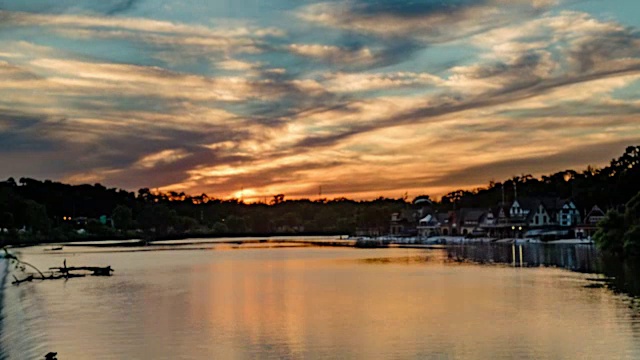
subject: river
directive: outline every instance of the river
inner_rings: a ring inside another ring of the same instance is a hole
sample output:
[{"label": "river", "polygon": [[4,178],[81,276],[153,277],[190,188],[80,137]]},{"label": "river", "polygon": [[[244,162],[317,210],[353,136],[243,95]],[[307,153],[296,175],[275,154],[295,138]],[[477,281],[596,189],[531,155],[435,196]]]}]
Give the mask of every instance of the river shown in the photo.
[{"label": "river", "polygon": [[[57,351],[59,359],[309,359],[332,358],[355,359],[636,359],[640,358],[640,309],[633,298],[600,285],[591,249],[570,247],[547,250],[530,247],[524,249],[524,258],[530,267],[511,267],[511,247],[456,247],[436,249],[360,249],[345,247],[315,247],[283,243],[238,245],[216,244],[112,248],[66,247],[60,252],[45,251],[46,247],[20,248],[20,256],[41,268],[60,265],[65,258],[69,265],[111,265],[115,270],[114,276],[26,283],[16,286],[5,284],[0,299],[0,359],[39,359],[49,351]],[[542,256],[545,262],[535,263]]]}]

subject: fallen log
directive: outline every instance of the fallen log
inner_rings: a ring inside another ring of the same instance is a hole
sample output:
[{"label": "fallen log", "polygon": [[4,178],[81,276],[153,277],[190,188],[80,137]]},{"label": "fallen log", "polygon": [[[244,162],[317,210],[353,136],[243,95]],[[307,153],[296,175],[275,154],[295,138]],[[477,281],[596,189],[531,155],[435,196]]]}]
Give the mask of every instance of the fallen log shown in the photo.
[{"label": "fallen log", "polygon": [[[114,271],[110,266],[102,267],[90,266],[68,267],[65,259],[62,267],[53,267],[49,268],[48,277],[33,266],[32,267],[38,271],[39,277],[36,277],[34,273],[30,273],[25,279],[19,279],[14,275],[15,281],[11,282],[14,286],[24,282],[30,282],[34,280],[47,280],[66,279],[80,277],[84,277],[88,275],[97,276],[110,276]],[[15,257],[12,258],[20,263],[27,264],[20,261]]]},{"label": "fallen log", "polygon": [[110,276],[114,271],[111,266],[103,267],[81,266],[79,267],[52,267],[48,269],[52,270],[57,271],[64,274],[68,274],[74,271],[87,271],[92,272],[94,276]]}]

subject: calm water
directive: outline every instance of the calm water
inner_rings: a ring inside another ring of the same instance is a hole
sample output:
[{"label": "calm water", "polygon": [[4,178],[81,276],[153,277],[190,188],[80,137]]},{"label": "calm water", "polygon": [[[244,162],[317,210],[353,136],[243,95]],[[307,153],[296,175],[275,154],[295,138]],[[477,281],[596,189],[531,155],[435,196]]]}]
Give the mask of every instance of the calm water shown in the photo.
[{"label": "calm water", "polygon": [[[60,265],[65,257],[69,265],[111,265],[117,270],[112,278],[88,278],[32,283],[15,287],[5,284],[0,335],[0,359],[37,359],[49,351],[57,351],[60,359],[236,359],[253,358],[438,359],[534,358],[541,359],[640,359],[640,311],[629,296],[617,294],[606,288],[588,288],[596,275],[546,267],[516,268],[505,265],[483,265],[454,261],[463,258],[488,259],[487,251],[497,259],[505,252],[509,263],[510,248],[488,249],[465,255],[461,249],[366,249],[315,247],[234,248],[212,244],[204,249],[164,247],[151,252],[132,249],[65,248],[63,253],[44,252],[42,248],[23,249],[23,258],[43,268]],[[580,263],[573,254],[570,261]]]}]

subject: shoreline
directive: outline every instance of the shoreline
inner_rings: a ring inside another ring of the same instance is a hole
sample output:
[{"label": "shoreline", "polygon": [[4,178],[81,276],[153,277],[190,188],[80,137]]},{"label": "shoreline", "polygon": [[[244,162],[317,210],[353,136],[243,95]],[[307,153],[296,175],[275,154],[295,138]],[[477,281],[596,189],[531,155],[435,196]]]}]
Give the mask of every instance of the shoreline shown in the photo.
[{"label": "shoreline", "polygon": [[2,346],[4,335],[4,292],[7,282],[7,278],[9,274],[9,264],[6,260],[3,255],[0,255],[0,359],[3,359],[5,355],[2,349],[4,347]]},{"label": "shoreline", "polygon": [[263,236],[248,236],[190,237],[167,239],[147,240],[139,238],[127,239],[110,239],[67,241],[52,241],[33,243],[20,243],[9,245],[8,248],[14,248],[38,246],[55,245],[74,247],[84,246],[99,247],[132,247],[153,245],[166,246],[173,246],[203,244],[234,244],[275,243],[288,242],[322,246],[345,246],[358,247],[358,245],[419,245],[423,246],[442,245],[471,245],[494,244],[509,244],[572,245],[594,245],[593,240],[581,239],[565,239],[546,241],[529,238],[469,238],[450,236],[444,236],[427,238],[382,236],[378,237],[353,237],[334,235],[321,236],[295,235],[286,236],[276,234]]},{"label": "shoreline", "polygon": [[395,247],[408,248],[435,248],[445,246],[511,245],[571,246],[594,246],[594,242],[584,239],[568,239],[549,241],[542,241],[535,239],[524,239],[508,238],[504,239],[488,238],[470,238],[447,236],[427,238],[407,237],[392,237],[388,236],[371,238],[363,237],[328,236],[277,236],[254,237],[243,237],[189,238],[170,240],[146,240],[142,239],[77,241],[69,242],[49,242],[34,244],[25,244],[9,246],[15,248],[41,246],[52,246],[44,251],[54,251],[59,250],[63,247],[73,248],[82,247],[107,248],[146,248],[161,247],[165,248],[204,245],[229,245],[235,247],[260,246],[264,245],[285,244],[300,246],[314,246],[364,248],[390,248]]}]

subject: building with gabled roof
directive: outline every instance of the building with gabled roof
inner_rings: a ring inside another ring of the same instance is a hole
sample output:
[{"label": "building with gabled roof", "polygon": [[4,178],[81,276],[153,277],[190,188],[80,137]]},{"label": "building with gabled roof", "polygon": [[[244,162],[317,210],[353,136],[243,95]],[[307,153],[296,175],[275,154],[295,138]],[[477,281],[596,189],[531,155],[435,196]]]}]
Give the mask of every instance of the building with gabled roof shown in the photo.
[{"label": "building with gabled roof", "polygon": [[578,238],[591,238],[597,230],[597,224],[606,216],[605,212],[596,205],[595,204],[587,215],[586,215],[583,223],[576,226],[575,233]]}]

